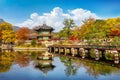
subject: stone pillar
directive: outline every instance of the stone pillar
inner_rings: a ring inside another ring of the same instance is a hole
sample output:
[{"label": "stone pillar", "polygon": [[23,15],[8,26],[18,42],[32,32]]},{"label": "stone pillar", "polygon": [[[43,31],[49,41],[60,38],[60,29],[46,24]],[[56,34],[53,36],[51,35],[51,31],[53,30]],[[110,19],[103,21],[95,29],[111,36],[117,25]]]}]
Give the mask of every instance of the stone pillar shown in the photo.
[{"label": "stone pillar", "polygon": [[114,63],[117,64],[119,63],[119,56],[117,51],[115,52],[114,53]]},{"label": "stone pillar", "polygon": [[49,47],[49,51],[51,54],[51,51],[52,47]]},{"label": "stone pillar", "polygon": [[47,52],[50,52],[50,48],[47,48]]},{"label": "stone pillar", "polygon": [[76,55],[75,54],[75,50],[76,49],[72,48],[71,49],[72,56]]},{"label": "stone pillar", "polygon": [[99,50],[95,49],[95,60],[99,60],[100,56],[99,55]]},{"label": "stone pillar", "polygon": [[64,53],[66,56],[67,51],[66,47],[65,49],[64,47]]},{"label": "stone pillar", "polygon": [[71,48],[69,48],[69,53],[71,56],[72,53]]},{"label": "stone pillar", "polygon": [[83,49],[82,52],[82,58],[85,58],[85,49]]},{"label": "stone pillar", "polygon": [[58,49],[59,53],[58,51],[59,55],[61,52],[60,51],[60,47],[58,48],[59,50]]},{"label": "stone pillar", "polygon": [[59,47],[57,47],[57,53],[59,53]]}]

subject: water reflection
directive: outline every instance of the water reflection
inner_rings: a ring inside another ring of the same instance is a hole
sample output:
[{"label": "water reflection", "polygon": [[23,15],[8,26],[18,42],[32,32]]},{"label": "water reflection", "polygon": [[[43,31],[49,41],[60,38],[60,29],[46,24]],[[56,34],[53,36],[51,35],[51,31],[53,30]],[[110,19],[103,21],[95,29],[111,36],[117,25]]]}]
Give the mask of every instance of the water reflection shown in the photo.
[{"label": "water reflection", "polygon": [[65,72],[67,76],[74,75],[78,74],[77,73],[77,69],[78,69],[76,65],[74,60],[70,57],[66,56],[60,56],[61,63],[62,61],[66,67]]},{"label": "water reflection", "polygon": [[[76,58],[77,57],[66,56],[54,54],[54,56],[52,60],[37,60],[37,58],[41,52],[18,52],[14,53],[4,53],[0,54],[0,76],[3,76],[3,75],[6,77],[2,78],[0,77],[0,80],[28,80],[26,79],[33,80],[97,80],[95,79],[100,80],[118,80],[120,77],[120,68],[118,68],[110,63],[100,62],[91,60]],[[16,70],[14,74],[14,72],[15,68]]]},{"label": "water reflection", "polygon": [[17,65],[18,63],[20,67],[25,67],[29,65],[30,61],[30,56],[27,54],[22,54],[18,53],[17,55],[16,53],[16,60],[15,61]]},{"label": "water reflection", "polygon": [[73,58],[69,56],[70,57],[66,56],[60,56],[61,62],[63,62],[66,67],[65,72],[67,76],[74,75],[78,74],[77,73],[77,71],[80,67],[84,67],[86,69],[86,73],[90,75],[95,77],[95,78],[100,76],[101,75],[105,76],[108,75],[109,75],[116,72],[120,70],[120,69],[116,67],[112,67],[114,66],[108,63],[100,62],[89,60],[74,58]]},{"label": "water reflection", "polygon": [[53,54],[47,52],[43,53],[42,53],[37,56],[37,59],[35,68],[36,68],[40,69],[43,73],[46,78],[47,72],[52,71],[55,67],[56,66],[52,64],[52,59],[53,61],[52,57],[53,59]]},{"label": "water reflection", "polygon": [[45,78],[46,76],[49,71],[53,71],[53,70],[55,67],[56,66],[52,64],[52,60],[38,60],[36,66],[34,67],[42,71],[44,75]]},{"label": "water reflection", "polygon": [[0,72],[6,72],[10,70],[10,68],[12,65],[15,59],[15,54],[11,52],[4,52],[6,53],[1,53],[0,56]]}]

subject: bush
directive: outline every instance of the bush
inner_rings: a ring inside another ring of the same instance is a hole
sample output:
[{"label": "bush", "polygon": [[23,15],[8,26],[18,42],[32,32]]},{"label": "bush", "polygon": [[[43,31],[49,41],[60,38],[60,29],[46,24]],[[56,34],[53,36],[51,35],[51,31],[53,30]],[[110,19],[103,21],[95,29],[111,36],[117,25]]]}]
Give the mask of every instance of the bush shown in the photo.
[{"label": "bush", "polygon": [[33,39],[31,42],[31,45],[35,47],[36,43],[35,39],[34,41]]}]

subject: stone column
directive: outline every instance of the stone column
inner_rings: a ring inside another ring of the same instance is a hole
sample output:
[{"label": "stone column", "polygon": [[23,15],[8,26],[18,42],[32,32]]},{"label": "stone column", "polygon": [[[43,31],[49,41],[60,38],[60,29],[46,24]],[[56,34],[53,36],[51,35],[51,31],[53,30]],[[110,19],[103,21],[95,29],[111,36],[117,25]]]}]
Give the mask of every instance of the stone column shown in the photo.
[{"label": "stone column", "polygon": [[119,56],[117,51],[115,52],[114,53],[114,63],[117,64],[119,63]]},{"label": "stone column", "polygon": [[51,51],[52,47],[49,47],[49,51],[51,54]]},{"label": "stone column", "polygon": [[58,49],[59,52],[58,53],[60,54],[60,47],[58,48],[59,50]]},{"label": "stone column", "polygon": [[95,49],[95,60],[99,60],[99,56],[100,58],[99,54],[99,50]]},{"label": "stone column", "polygon": [[59,47],[57,47],[57,53],[59,53]]},{"label": "stone column", "polygon": [[72,56],[76,55],[75,54],[75,50],[76,49],[72,48],[71,49]]},{"label": "stone column", "polygon": [[82,52],[82,58],[85,58],[85,49],[83,49]]},{"label": "stone column", "polygon": [[66,47],[65,49],[64,47],[64,53],[66,56],[67,51]]}]

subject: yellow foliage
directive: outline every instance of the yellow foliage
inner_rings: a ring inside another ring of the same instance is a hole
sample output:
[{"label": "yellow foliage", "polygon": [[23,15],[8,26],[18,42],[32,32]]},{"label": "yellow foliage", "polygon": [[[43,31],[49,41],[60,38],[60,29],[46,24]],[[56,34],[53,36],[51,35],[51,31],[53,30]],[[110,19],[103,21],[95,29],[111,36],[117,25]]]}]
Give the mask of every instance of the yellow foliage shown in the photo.
[{"label": "yellow foliage", "polygon": [[2,30],[2,39],[6,42],[8,43],[13,42],[16,40],[15,36],[15,32],[14,32],[11,30]]},{"label": "yellow foliage", "polygon": [[6,22],[2,22],[0,25],[0,30],[13,30],[14,29],[12,24]]}]

